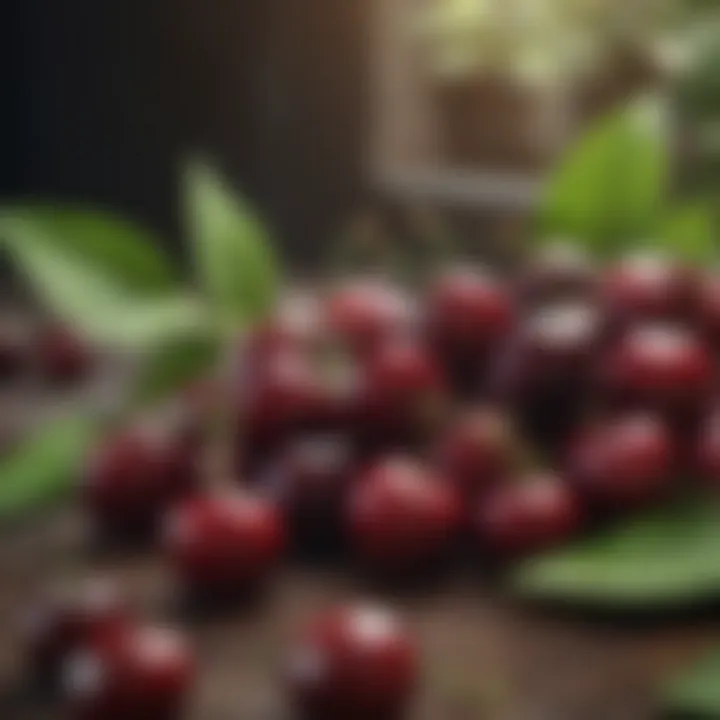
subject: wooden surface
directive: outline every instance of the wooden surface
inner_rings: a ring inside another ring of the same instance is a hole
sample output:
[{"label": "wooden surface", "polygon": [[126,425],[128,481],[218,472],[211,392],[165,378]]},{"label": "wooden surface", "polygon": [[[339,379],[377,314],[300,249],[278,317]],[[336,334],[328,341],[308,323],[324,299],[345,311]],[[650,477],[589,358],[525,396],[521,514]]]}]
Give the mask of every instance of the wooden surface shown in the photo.
[{"label": "wooden surface", "polygon": [[[663,679],[720,637],[720,625],[707,621],[676,621],[642,627],[564,617],[519,607],[473,579],[443,581],[435,591],[381,598],[402,610],[421,640],[425,666],[422,690],[412,717],[420,720],[649,720],[660,717],[655,708],[656,689]],[[311,613],[338,600],[379,598],[349,575],[285,568],[264,602],[254,609],[238,610],[226,616],[190,618],[178,611],[171,586],[161,563],[152,553],[99,558],[89,554],[81,519],[69,508],[3,531],[0,541],[0,671],[5,689],[0,714],[4,720],[61,720],[59,710],[35,706],[17,690],[21,673],[20,650],[17,639],[17,617],[37,587],[56,577],[110,570],[118,574],[149,620],[182,624],[188,629],[199,654],[201,673],[189,720],[271,720],[284,717],[277,670],[290,629]]]}]

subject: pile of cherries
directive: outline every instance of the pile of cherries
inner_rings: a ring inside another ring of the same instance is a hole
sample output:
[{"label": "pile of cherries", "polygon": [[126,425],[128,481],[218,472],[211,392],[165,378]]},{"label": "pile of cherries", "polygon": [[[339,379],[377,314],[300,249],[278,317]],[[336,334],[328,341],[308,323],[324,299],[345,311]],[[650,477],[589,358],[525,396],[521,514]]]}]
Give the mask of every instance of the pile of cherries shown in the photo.
[{"label": "pile of cherries", "polygon": [[[117,537],[157,537],[182,593],[199,598],[240,598],[264,586],[286,551],[309,558],[347,559],[380,578],[415,578],[449,566],[458,555],[496,566],[552,547],[597,524],[672,497],[690,477],[710,486],[720,484],[720,405],[716,404],[720,339],[720,279],[653,252],[636,253],[600,269],[573,246],[545,248],[510,280],[484,268],[461,266],[442,271],[421,298],[382,278],[356,279],[317,293],[292,295],[272,319],[245,339],[231,388],[210,381],[186,394],[187,417],[158,430],[139,425],[107,439],[90,460],[83,488],[86,511],[99,532]],[[304,720],[402,717],[416,679],[417,651],[399,621],[383,609],[358,607],[323,613],[289,655],[288,682],[296,713]],[[73,644],[86,647],[68,671],[79,720],[122,717],[175,718],[193,666],[183,644],[138,631],[135,623],[106,622],[105,606],[99,635],[93,611],[63,639],[63,665]],[[203,417],[229,401],[236,419],[235,478],[202,489]]]}]

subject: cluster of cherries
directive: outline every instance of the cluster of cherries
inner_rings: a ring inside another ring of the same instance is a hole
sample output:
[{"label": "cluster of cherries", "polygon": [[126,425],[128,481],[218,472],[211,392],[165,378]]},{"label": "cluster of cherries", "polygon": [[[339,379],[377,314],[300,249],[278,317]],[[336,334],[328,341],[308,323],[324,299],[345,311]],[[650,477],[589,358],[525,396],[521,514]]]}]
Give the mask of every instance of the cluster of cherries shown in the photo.
[{"label": "cluster of cherries", "polygon": [[[478,268],[464,266],[443,271],[421,300],[386,280],[375,278],[349,281],[324,293],[292,297],[273,318],[246,338],[232,388],[208,384],[188,394],[191,421],[163,426],[160,431],[138,426],[108,440],[92,457],[84,484],[84,505],[99,531],[130,537],[155,531],[183,593],[205,598],[242,596],[263,586],[287,548],[312,556],[333,552],[384,578],[410,577],[446,566],[459,546],[480,560],[507,561],[560,544],[591,525],[672,497],[682,477],[720,484],[720,410],[716,403],[716,351],[720,343],[720,280],[655,253],[633,254],[601,270],[570,245],[546,248],[510,281]],[[403,714],[415,679],[417,658],[413,643],[398,621],[385,611],[346,607],[321,616],[291,655],[289,682],[296,711],[303,720],[371,717],[394,720]],[[184,650],[157,653],[137,635],[120,634],[123,643],[101,642],[111,683],[86,682],[94,664],[82,660],[72,673],[94,709],[79,720],[117,717],[96,708],[125,707],[126,716],[175,718],[177,696],[191,674]],[[200,480],[204,438],[198,418],[229,398],[237,419],[236,481],[202,491]]]}]

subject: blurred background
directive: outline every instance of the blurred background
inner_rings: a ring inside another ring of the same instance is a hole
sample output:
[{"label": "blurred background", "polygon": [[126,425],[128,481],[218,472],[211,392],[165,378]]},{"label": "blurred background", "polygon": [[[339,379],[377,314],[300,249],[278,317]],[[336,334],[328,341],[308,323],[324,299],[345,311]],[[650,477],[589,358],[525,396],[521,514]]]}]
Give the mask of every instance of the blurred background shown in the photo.
[{"label": "blurred background", "polygon": [[599,2],[595,0],[375,0],[358,3],[317,0],[239,2],[230,0],[125,2],[25,0],[9,10],[6,99],[3,115],[1,188],[5,196],[33,195],[94,201],[151,223],[177,239],[176,178],[178,162],[191,148],[212,152],[270,220],[295,263],[313,263],[353,219],[369,211],[421,205],[449,211],[490,243],[514,237],[538,191],[538,179],[567,141],[594,117],[642,90],[660,89],[669,96],[681,91],[681,109],[703,120],[704,151],[709,154],[720,91],[712,39],[716,3],[686,0]]}]

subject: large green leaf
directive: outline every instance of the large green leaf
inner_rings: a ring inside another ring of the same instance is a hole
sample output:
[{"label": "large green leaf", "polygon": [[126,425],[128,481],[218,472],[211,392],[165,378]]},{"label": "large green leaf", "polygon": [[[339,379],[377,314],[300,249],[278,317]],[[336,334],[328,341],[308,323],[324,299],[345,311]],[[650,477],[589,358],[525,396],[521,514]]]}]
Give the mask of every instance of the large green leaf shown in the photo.
[{"label": "large green leaf", "polygon": [[207,332],[207,324],[202,306],[197,299],[177,293],[164,295],[153,293],[149,295],[134,292],[117,279],[97,270],[80,255],[63,250],[49,242],[33,242],[34,235],[29,235],[27,244],[16,243],[11,246],[10,252],[22,272],[54,313],[75,326],[88,337],[103,344],[132,349],[158,345],[174,337]]},{"label": "large green leaf", "polygon": [[197,265],[203,287],[223,322],[253,321],[269,313],[275,303],[279,282],[278,264],[266,229],[246,202],[233,192],[223,178],[207,165],[200,162],[192,162],[187,166],[184,179],[185,201],[189,234],[193,243]]},{"label": "large green leaf", "polygon": [[193,338],[180,338],[174,342],[170,342],[160,347],[144,360],[136,386],[135,394],[138,402],[143,405],[159,401],[179,390],[184,388],[194,381],[201,378],[212,369],[219,356],[219,343],[215,337],[195,337]]},{"label": "large green leaf", "polygon": [[682,675],[671,684],[665,695],[665,704],[670,714],[700,720],[717,720],[720,716],[720,651],[715,650]]},{"label": "large green leaf", "polygon": [[10,519],[21,513],[56,500],[60,496],[66,494],[76,487],[78,474],[84,457],[97,431],[96,424],[88,418],[76,416],[55,421],[42,428],[9,457],[0,462],[0,521]]},{"label": "large green leaf", "polygon": [[572,148],[549,182],[547,192],[540,210],[541,236],[567,235],[585,242],[592,251],[600,255],[613,255],[628,242],[653,232],[666,190],[669,161],[667,123],[660,103],[645,100],[634,104],[604,119]]},{"label": "large green leaf", "polygon": [[720,507],[713,501],[689,500],[669,507],[653,510],[567,548],[523,562],[510,577],[511,588],[524,596],[543,600],[564,602],[591,607],[614,609],[665,609],[702,603],[720,597]]},{"label": "large green leaf", "polygon": [[70,207],[37,204],[18,207],[8,207],[0,211],[0,236],[13,245],[42,244],[83,262],[94,273],[105,277],[111,282],[129,290],[148,292],[164,291],[172,287],[177,279],[169,259],[161,252],[159,240],[149,231],[112,215],[93,210],[82,210]]}]

